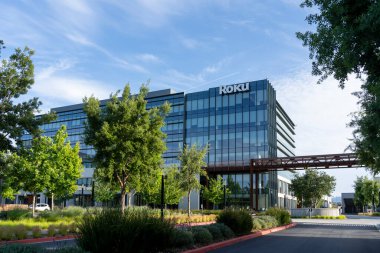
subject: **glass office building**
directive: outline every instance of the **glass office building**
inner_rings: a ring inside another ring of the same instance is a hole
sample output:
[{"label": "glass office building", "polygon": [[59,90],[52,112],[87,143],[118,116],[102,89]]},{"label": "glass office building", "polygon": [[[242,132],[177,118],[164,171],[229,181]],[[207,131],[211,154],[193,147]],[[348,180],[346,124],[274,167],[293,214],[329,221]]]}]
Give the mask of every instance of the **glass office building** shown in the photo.
[{"label": "glass office building", "polygon": [[[278,205],[278,185],[277,172],[266,173],[259,175],[258,182],[259,200],[254,199],[252,192],[257,190],[251,182],[257,181],[249,173],[249,165],[250,159],[294,155],[294,124],[280,105],[276,100],[276,92],[267,79],[263,80],[221,86],[202,91],[191,93],[175,92],[171,89],[150,92],[147,97],[147,109],[158,106],[167,101],[171,104],[172,109],[166,120],[166,126],[162,129],[167,135],[166,141],[167,149],[164,155],[165,165],[178,164],[178,155],[184,144],[190,145],[195,144],[201,147],[209,144],[209,151],[206,159],[208,172],[210,176],[222,175],[231,191],[228,201],[229,205],[247,206],[259,210]],[[87,118],[83,110],[83,104],[79,104],[51,109],[59,116],[55,121],[42,126],[46,136],[53,136],[62,124],[66,124],[71,143],[80,142],[80,154],[83,160],[85,171],[82,178],[78,181],[78,185],[85,185],[90,188],[93,169],[92,158],[95,153],[93,148],[84,144],[83,140],[84,124]],[[193,194],[195,208],[199,205],[201,200],[199,194]],[[24,135],[24,141],[27,145],[30,140],[30,135]],[[107,100],[102,100],[100,105],[105,106]],[[290,177],[285,172],[283,177]],[[86,188],[88,195],[91,192]]]}]

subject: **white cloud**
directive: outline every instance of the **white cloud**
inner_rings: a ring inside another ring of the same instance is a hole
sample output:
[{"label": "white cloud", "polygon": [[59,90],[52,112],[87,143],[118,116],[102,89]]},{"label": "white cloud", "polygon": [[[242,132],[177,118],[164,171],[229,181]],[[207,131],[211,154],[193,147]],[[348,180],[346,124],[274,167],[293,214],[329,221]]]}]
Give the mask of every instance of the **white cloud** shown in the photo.
[{"label": "white cloud", "polygon": [[194,49],[202,45],[201,44],[199,41],[198,41],[194,39],[190,38],[181,38],[180,41],[183,46],[189,49]]},{"label": "white cloud", "polygon": [[[318,77],[313,77],[309,72],[302,70],[273,80],[272,83],[276,90],[277,99],[296,125],[296,155],[330,154],[339,153],[343,153],[349,144],[352,137],[352,130],[346,126],[351,120],[350,113],[358,111],[357,98],[350,93],[360,90],[361,80],[350,77],[344,90],[338,88],[338,82],[330,78],[321,84],[317,84]],[[337,178],[337,185],[334,195],[340,195],[341,192],[353,192],[352,185],[357,176],[369,174],[363,169],[347,169],[326,170],[327,173]]]},{"label": "white cloud", "polygon": [[39,97],[43,104],[42,110],[47,111],[52,107],[56,107],[62,105],[81,103],[84,97],[93,95],[101,99],[108,97],[111,91],[107,89],[107,85],[98,81],[67,74],[65,71],[70,69],[75,66],[75,62],[67,59],[63,59],[54,64],[42,69],[37,69],[36,74],[35,83],[32,87],[30,94]]},{"label": "white cloud", "polygon": [[140,54],[136,56],[137,59],[144,62],[154,63],[158,63],[161,62],[160,58],[152,54],[146,53],[142,54]]}]

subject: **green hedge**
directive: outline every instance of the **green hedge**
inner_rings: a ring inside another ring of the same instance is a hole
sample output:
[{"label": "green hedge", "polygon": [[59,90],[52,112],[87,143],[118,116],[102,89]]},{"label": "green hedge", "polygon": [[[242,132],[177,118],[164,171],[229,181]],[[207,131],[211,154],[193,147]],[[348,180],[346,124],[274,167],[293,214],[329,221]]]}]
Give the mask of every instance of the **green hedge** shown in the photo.
[{"label": "green hedge", "polygon": [[146,209],[132,208],[127,208],[123,215],[120,210],[110,209],[105,209],[97,213],[93,214],[84,215],[78,226],[79,233],[78,238],[78,245],[85,250],[93,253],[104,252],[159,252],[171,247],[171,239],[174,232],[174,225],[157,217],[151,216]]},{"label": "green hedge", "polygon": [[218,223],[222,223],[226,225],[230,228],[231,228],[234,233],[238,235],[250,233],[252,229],[253,225],[252,217],[250,213],[249,212],[245,210],[233,209],[225,209],[218,215],[217,220]]},{"label": "green hedge", "polygon": [[286,225],[291,223],[291,217],[289,211],[285,209],[279,208],[269,208],[265,213],[265,214],[276,218],[278,225]]},{"label": "green hedge", "polygon": [[272,216],[255,216],[257,217],[253,217],[253,229],[256,230],[267,229],[272,228],[278,226],[278,222],[276,218]]}]

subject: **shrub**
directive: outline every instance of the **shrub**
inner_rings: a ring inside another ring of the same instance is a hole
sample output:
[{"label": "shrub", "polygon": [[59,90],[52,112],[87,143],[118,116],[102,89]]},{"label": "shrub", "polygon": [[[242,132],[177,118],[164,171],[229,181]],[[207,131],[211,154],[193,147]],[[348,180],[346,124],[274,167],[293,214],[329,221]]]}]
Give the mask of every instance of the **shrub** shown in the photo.
[{"label": "shrub", "polygon": [[216,227],[220,230],[222,234],[224,239],[229,239],[234,237],[235,235],[234,233],[229,227],[222,223],[214,223],[216,224],[211,224],[210,227]]},{"label": "shrub", "polygon": [[270,208],[264,213],[267,215],[275,217],[279,225],[283,225],[290,224],[291,222],[290,214],[287,210],[279,208]]},{"label": "shrub", "polygon": [[61,210],[61,213],[63,217],[70,217],[68,218],[80,217],[84,214],[86,210],[84,208],[76,206],[72,206],[65,208]]},{"label": "shrub", "polygon": [[211,234],[206,228],[202,227],[192,227],[192,229],[191,229],[193,234],[194,240],[196,244],[209,244],[213,242],[213,238]]},{"label": "shrub", "polygon": [[18,225],[13,228],[13,229],[16,239],[21,240],[26,238],[27,236],[27,229],[25,225]]},{"label": "shrub", "polygon": [[275,217],[269,216],[257,216],[253,218],[253,229],[256,230],[267,229],[272,228],[278,226],[278,223]]},{"label": "shrub", "polygon": [[32,234],[33,238],[40,238],[41,236],[41,228],[38,226],[34,226],[32,229]]},{"label": "shrub", "polygon": [[245,234],[251,232],[253,225],[251,214],[245,210],[230,209],[226,209],[218,215],[217,220],[218,223],[223,223],[232,229],[232,231],[236,234]]},{"label": "shrub", "polygon": [[181,229],[175,229],[172,235],[171,240],[171,245],[176,248],[189,248],[194,245],[194,241],[193,234],[189,231],[188,231]]},{"label": "shrub", "polygon": [[4,226],[0,227],[0,240],[8,241],[14,239],[14,234],[13,227],[9,226]]},{"label": "shrub", "polygon": [[173,224],[167,221],[163,221],[158,217],[152,216],[146,208],[127,208],[123,214],[118,209],[105,209],[94,214],[85,214],[80,221],[78,225],[79,234],[77,240],[80,247],[85,250],[93,253],[104,252],[158,252],[171,247],[171,240],[174,230]]},{"label": "shrub", "polygon": [[47,232],[48,236],[49,236],[51,237],[56,235],[56,226],[52,224],[50,225],[49,226]]},{"label": "shrub", "polygon": [[213,241],[222,241],[224,239],[221,229],[219,227],[215,226],[207,225],[209,226],[202,226],[209,231],[213,238]]},{"label": "shrub", "polygon": [[26,218],[30,218],[31,216],[31,212],[29,210],[21,209],[15,209],[7,211],[6,212],[6,219],[14,221],[16,220],[20,220]]},{"label": "shrub", "polygon": [[253,221],[253,229],[256,230],[261,230],[263,228],[262,225],[262,221],[261,223],[259,218],[254,218]]},{"label": "shrub", "polygon": [[58,229],[58,233],[63,236],[67,235],[68,231],[68,226],[62,223],[60,225],[59,223]]},{"label": "shrub", "polygon": [[340,215],[336,218],[339,219],[346,219],[346,216],[344,215]]},{"label": "shrub", "polygon": [[57,221],[61,219],[61,215],[60,215],[59,211],[42,211],[44,212],[39,212],[39,218],[42,219],[47,220],[45,221],[53,222]]}]

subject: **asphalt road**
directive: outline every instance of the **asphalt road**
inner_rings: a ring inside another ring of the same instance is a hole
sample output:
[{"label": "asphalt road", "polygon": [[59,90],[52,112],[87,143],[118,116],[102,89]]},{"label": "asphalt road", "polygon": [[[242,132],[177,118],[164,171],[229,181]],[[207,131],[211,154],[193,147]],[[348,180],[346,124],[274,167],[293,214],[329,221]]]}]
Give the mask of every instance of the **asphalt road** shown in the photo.
[{"label": "asphalt road", "polygon": [[217,250],[210,252],[215,253],[240,253],[251,252],[270,253],[275,252],[286,253],[290,252],[309,253],[354,253],[358,252],[363,253],[380,253],[380,233],[375,226],[371,225],[339,224],[298,224],[296,227],[246,241]]}]

